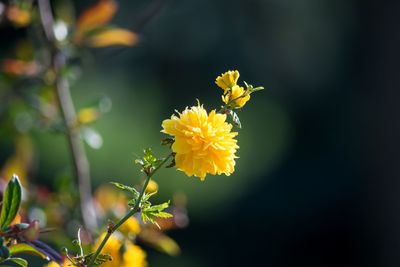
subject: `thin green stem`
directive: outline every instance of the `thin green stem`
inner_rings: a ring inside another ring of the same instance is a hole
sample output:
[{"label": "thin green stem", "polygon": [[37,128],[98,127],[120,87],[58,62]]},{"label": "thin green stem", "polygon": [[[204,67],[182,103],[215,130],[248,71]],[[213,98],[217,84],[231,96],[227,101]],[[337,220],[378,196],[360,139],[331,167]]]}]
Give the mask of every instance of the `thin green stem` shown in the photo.
[{"label": "thin green stem", "polygon": [[96,259],[111,236],[123,223],[140,210],[140,205],[146,189],[150,180],[159,169],[174,155],[171,153],[151,172],[147,175],[145,182],[141,190],[138,198],[133,208],[123,217],[114,225],[109,227],[107,233],[99,246],[96,250],[90,261],[86,267],[90,267],[94,266],[94,263]]}]

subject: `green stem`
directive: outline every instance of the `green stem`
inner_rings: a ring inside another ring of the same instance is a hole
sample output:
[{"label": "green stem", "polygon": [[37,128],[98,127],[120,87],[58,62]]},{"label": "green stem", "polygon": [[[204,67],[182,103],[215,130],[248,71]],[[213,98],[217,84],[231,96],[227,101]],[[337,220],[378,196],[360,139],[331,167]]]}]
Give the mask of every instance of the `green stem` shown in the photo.
[{"label": "green stem", "polygon": [[108,240],[115,231],[127,220],[137,212],[138,212],[140,208],[140,204],[146,189],[150,180],[159,169],[174,155],[171,153],[151,172],[147,175],[146,179],[138,198],[133,208],[113,226],[109,227],[107,233],[99,246],[96,250],[89,263],[86,267],[90,267],[94,266],[94,263],[96,259],[102,250]]}]

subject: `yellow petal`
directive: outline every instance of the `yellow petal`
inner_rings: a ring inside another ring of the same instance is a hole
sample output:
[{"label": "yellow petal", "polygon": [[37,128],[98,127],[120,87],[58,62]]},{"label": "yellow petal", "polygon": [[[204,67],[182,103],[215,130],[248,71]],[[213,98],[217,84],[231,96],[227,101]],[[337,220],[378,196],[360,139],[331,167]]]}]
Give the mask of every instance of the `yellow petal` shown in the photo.
[{"label": "yellow petal", "polygon": [[224,73],[217,77],[215,82],[217,85],[218,86],[226,92],[229,89],[236,85],[237,82],[240,75],[238,71],[236,70],[234,71],[228,71]]},{"label": "yellow petal", "polygon": [[232,131],[232,125],[226,122],[226,115],[217,113],[213,110],[208,114],[206,110],[200,105],[187,108],[178,116],[172,116],[171,119],[164,120],[162,124],[163,129],[162,132],[173,136],[175,141],[171,148],[174,153],[176,153],[175,158],[176,168],[189,176],[193,175],[204,181],[207,174],[218,175],[222,174],[229,175],[234,171],[235,159],[235,154],[238,147],[235,137],[238,134]]}]

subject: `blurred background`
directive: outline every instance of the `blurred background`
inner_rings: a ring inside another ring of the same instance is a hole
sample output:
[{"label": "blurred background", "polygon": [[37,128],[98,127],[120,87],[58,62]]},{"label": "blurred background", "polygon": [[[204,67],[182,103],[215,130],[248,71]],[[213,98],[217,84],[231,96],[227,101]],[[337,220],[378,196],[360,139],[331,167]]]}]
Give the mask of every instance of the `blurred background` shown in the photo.
[{"label": "blurred background", "polygon": [[[243,128],[238,136],[240,148],[236,171],[231,177],[209,175],[204,183],[171,169],[161,172],[156,179],[160,187],[160,200],[167,200],[178,191],[186,195],[190,223],[189,227],[169,233],[183,249],[180,256],[172,257],[147,249],[150,266],[303,266],[398,266],[400,262],[400,164],[399,141],[400,127],[399,87],[400,1],[312,0],[297,1],[283,0],[192,0],[188,1],[170,0],[120,0],[118,13],[112,22],[139,33],[140,42],[132,48],[93,49],[84,56],[80,77],[72,86],[72,94],[77,108],[83,107],[95,98],[106,96],[112,103],[112,109],[93,125],[101,136],[100,145],[87,149],[91,165],[94,188],[110,181],[135,184],[138,180],[138,167],[132,163],[143,147],[152,147],[160,156],[168,152],[159,146],[161,121],[171,116],[175,109],[179,111],[196,103],[196,97],[208,109],[219,108],[221,91],[214,83],[216,77],[227,70],[238,69],[242,79],[256,86],[264,86],[267,90],[254,94],[251,100],[239,113]],[[31,177],[38,184],[52,184],[55,176],[65,173],[69,156],[65,137],[48,133],[34,134],[35,162]],[[0,27],[0,55],[4,56],[26,32]],[[9,143],[4,138],[0,143],[1,164],[10,154]],[[78,13],[95,2],[89,1],[75,1]]]}]

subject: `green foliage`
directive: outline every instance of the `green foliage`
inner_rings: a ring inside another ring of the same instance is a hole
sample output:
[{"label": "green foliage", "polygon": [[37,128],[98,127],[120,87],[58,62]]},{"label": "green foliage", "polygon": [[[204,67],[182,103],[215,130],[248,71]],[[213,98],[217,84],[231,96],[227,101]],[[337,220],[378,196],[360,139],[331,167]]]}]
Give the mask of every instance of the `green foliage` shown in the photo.
[{"label": "green foliage", "polygon": [[236,112],[235,112],[232,110],[230,110],[229,114],[231,119],[232,119],[233,124],[237,127],[239,128],[243,128],[242,127],[239,117]]},{"label": "green foliage", "polygon": [[123,184],[115,182],[111,182],[111,184],[115,185],[115,186],[132,194],[132,199],[134,200],[138,199],[139,195],[139,192],[133,187],[127,186]]},{"label": "green foliage", "polygon": [[253,87],[253,85],[249,84],[244,81],[244,83],[247,89],[248,92],[249,90],[249,94],[253,93],[254,92],[264,90],[264,87],[261,86],[257,87]]},{"label": "green foliage", "polygon": [[169,207],[169,201],[161,204],[155,205],[152,206],[150,202],[147,200],[142,203],[141,217],[144,223],[149,222],[154,224],[158,227],[160,228],[160,227],[156,221],[156,218],[170,218],[174,216],[170,213],[163,211]]},{"label": "green foliage", "polygon": [[17,266],[26,267],[28,266],[28,262],[25,260],[21,258],[10,258],[2,262],[1,263],[0,267],[9,267],[17,265]]},{"label": "green foliage", "polygon": [[141,159],[137,159],[136,158],[135,163],[140,165],[142,167],[142,171],[146,173],[147,174],[149,174],[160,165],[163,161],[163,159],[160,159],[155,156],[150,148],[146,148],[148,149],[144,149],[144,155]]},{"label": "green foliage", "polygon": [[3,197],[3,203],[0,214],[0,228],[2,229],[10,225],[13,220],[17,214],[20,206],[21,200],[21,186],[18,178],[15,174],[10,180],[5,190]]},{"label": "green foliage", "polygon": [[45,254],[33,247],[28,244],[24,243],[19,243],[9,247],[10,254],[13,255],[21,253],[24,253],[33,255],[38,256],[44,259],[49,260],[49,257],[45,255]]},{"label": "green foliage", "polygon": [[[89,253],[89,254],[72,258],[69,257],[69,259],[74,266],[86,266],[85,264],[89,263],[92,258],[94,255],[94,253]],[[100,266],[105,263],[109,261],[112,261],[112,257],[110,255],[106,254],[99,254],[96,258],[94,262],[94,266]]]},{"label": "green foliage", "polygon": [[174,142],[175,141],[174,138],[170,138],[168,137],[161,140],[161,145],[172,145]]},{"label": "green foliage", "polygon": [[6,259],[10,257],[10,251],[8,247],[3,245],[0,248],[0,258],[3,259],[1,260]]}]

